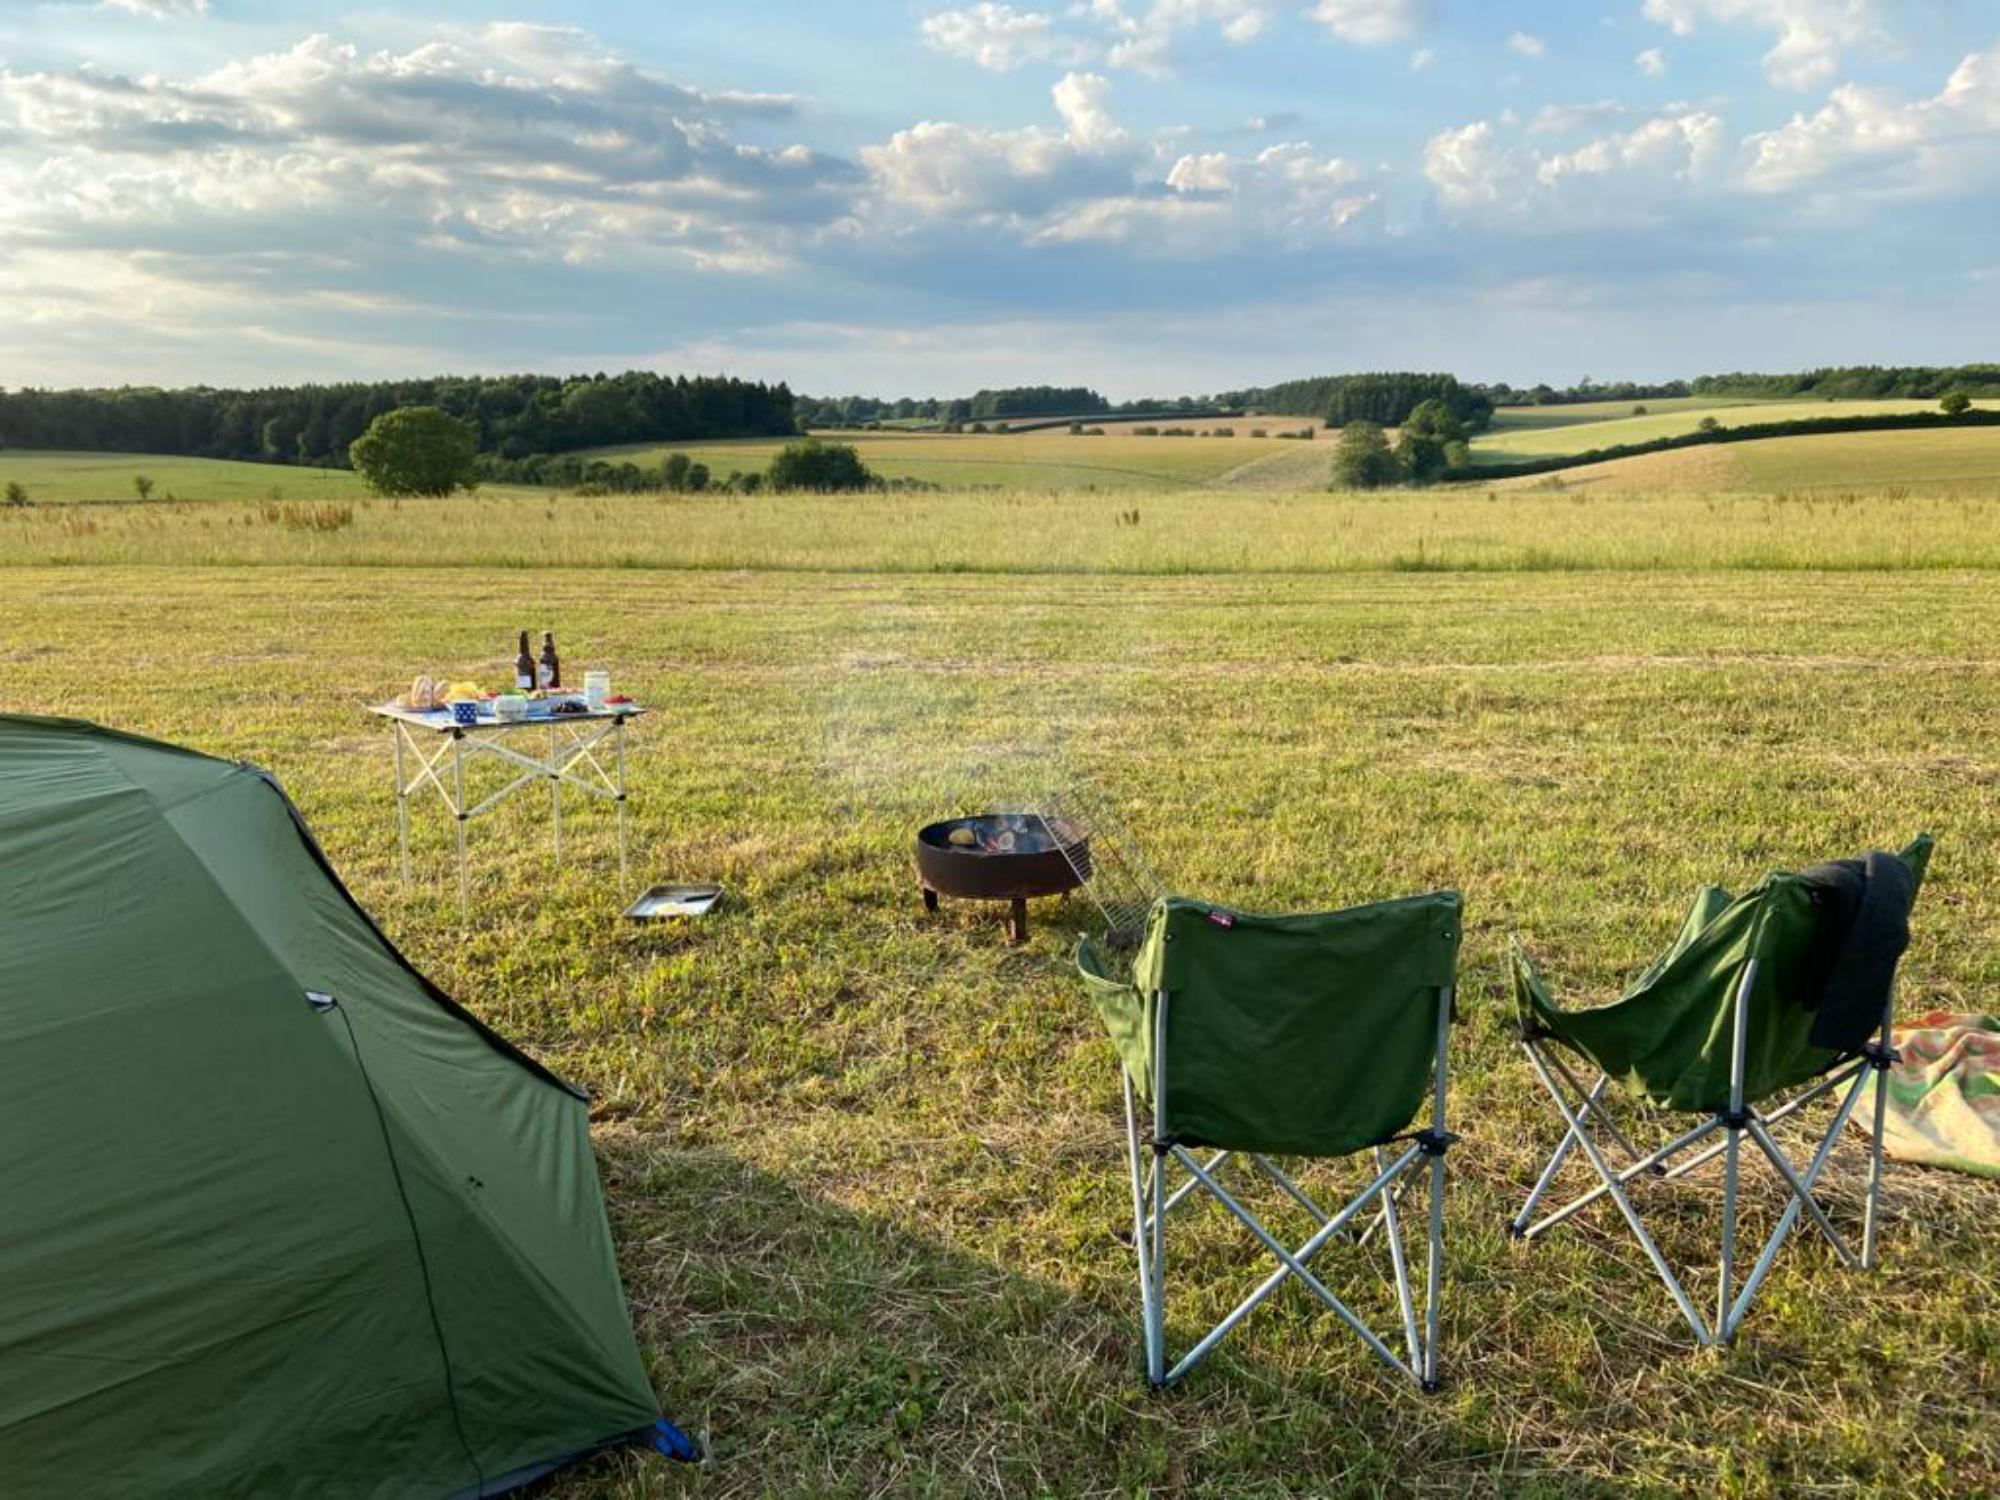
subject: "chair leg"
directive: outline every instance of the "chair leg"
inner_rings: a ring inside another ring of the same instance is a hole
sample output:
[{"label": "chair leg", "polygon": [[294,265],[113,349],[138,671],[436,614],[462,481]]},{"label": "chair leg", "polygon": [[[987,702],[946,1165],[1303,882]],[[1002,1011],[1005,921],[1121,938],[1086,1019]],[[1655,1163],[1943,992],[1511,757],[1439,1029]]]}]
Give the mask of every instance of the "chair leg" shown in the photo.
[{"label": "chair leg", "polygon": [[1122,1073],[1128,1148],[1128,1162],[1134,1226],[1133,1244],[1139,1272],[1143,1334],[1149,1384],[1159,1386],[1164,1371],[1163,1326],[1159,1304],[1159,1289],[1155,1277],[1154,1226],[1165,1214],[1153,1215],[1147,1200],[1158,1201],[1157,1186],[1161,1180],[1160,1164],[1156,1156],[1150,1188],[1143,1174],[1134,1087],[1129,1073]]},{"label": "chair leg", "polygon": [[1610,1167],[1589,1137],[1561,1092],[1539,1052],[1531,1043],[1523,1046],[1539,1078],[1555,1103],[1564,1120],[1638,1240],[1642,1249],[1702,1346],[1712,1342],[1709,1331],[1682,1284],[1675,1276]]},{"label": "chair leg", "polygon": [[1731,1340],[1728,1319],[1732,1298],[1732,1283],[1736,1242],[1739,1166],[1741,1130],[1728,1127],[1725,1148],[1724,1194],[1719,1265],[1719,1279],[1715,1325],[1717,1342],[1727,1344]]},{"label": "chair leg", "polygon": [[1443,1196],[1446,1175],[1445,1154],[1451,1138],[1447,1126],[1449,1024],[1454,1002],[1454,987],[1447,986],[1440,989],[1436,1024],[1432,1100],[1432,1125],[1423,1149],[1430,1158],[1429,1208],[1430,1217],[1426,1275],[1426,1335],[1419,1383],[1426,1394],[1438,1391],[1438,1341],[1441,1305],[1443,1242]]},{"label": "chair leg", "polygon": [[1429,1244],[1426,1272],[1426,1335],[1423,1354],[1421,1385],[1428,1394],[1440,1388],[1438,1350],[1441,1302],[1443,1252],[1443,1197],[1446,1174],[1444,1153],[1437,1152],[1431,1155]]},{"label": "chair leg", "polygon": [[[1574,1138],[1566,1133],[1555,1149],[1530,1193],[1517,1214],[1508,1224],[1509,1237],[1522,1238],[1533,1217],[1535,1209],[1554,1181],[1574,1145]],[[1593,1112],[1599,1109],[1603,1093],[1609,1083],[1609,1077],[1601,1074],[1578,1110],[1579,1120],[1588,1120]]]},{"label": "chair leg", "polygon": [[1810,1186],[1804,1182],[1758,1120],[1753,1116],[1748,1127],[1752,1137],[1791,1190],[1795,1201],[1811,1219],[1846,1267],[1856,1269],[1859,1262],[1812,1195]]},{"label": "chair leg", "polygon": [[[1732,1335],[1740,1326],[1754,1297],[1775,1262],[1776,1255],[1798,1219],[1802,1204],[1795,1193],[1764,1247],[1729,1312],[1728,1330]],[[1800,1184],[1809,1194],[1824,1168],[1836,1142],[1845,1128],[1865,1087],[1865,1076],[1856,1075]]]},{"label": "chair leg", "polygon": [[1887,1100],[1890,1071],[1897,1056],[1893,1048],[1893,990],[1885,1003],[1877,1049],[1868,1061],[1875,1075],[1875,1094],[1870,1147],[1870,1168],[1866,1199],[1861,1264],[1864,1269],[1872,1270],[1876,1262],[1880,1196]]},{"label": "chair leg", "polygon": [[[1394,1188],[1381,1193],[1381,1221],[1384,1225],[1389,1248],[1392,1273],[1396,1286],[1399,1307],[1412,1367],[1421,1367],[1425,1359],[1419,1335]],[[1387,1170],[1387,1160],[1382,1147],[1376,1146],[1373,1155],[1378,1174]]]},{"label": "chair leg", "polygon": [[1417,1377],[1417,1373],[1397,1358],[1368,1326],[1308,1268],[1307,1261],[1357,1213],[1375,1193],[1389,1186],[1388,1179],[1401,1172],[1420,1148],[1412,1147],[1389,1172],[1380,1175],[1364,1194],[1321,1226],[1297,1253],[1288,1249],[1248,1210],[1180,1148],[1172,1149],[1183,1167],[1199,1176],[1209,1193],[1260,1242],[1281,1266],[1189,1352],[1165,1377],[1169,1383],[1184,1374],[1287,1276],[1295,1277],[1361,1338],[1383,1362],[1409,1376]]}]

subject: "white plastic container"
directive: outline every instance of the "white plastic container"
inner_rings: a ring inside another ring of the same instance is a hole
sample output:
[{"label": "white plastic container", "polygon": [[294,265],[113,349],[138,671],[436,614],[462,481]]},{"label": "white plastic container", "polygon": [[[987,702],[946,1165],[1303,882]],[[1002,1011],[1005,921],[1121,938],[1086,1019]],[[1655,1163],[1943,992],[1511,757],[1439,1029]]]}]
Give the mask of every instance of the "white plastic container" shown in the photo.
[{"label": "white plastic container", "polygon": [[603,712],[611,692],[611,679],[608,671],[598,670],[588,670],[584,678],[584,696],[587,707],[594,712]]}]

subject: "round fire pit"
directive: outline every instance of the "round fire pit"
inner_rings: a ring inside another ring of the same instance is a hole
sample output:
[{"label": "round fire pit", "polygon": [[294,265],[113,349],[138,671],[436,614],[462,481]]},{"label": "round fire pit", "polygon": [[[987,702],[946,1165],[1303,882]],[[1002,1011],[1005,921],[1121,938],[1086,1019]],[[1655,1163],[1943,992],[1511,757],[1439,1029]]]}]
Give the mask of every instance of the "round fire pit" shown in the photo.
[{"label": "round fire pit", "polygon": [[1026,941],[1028,899],[1058,895],[1079,887],[1091,870],[1088,839],[1078,828],[1060,819],[1046,821],[1033,814],[980,814],[933,823],[919,830],[916,842],[916,862],[926,909],[936,911],[940,894],[965,899],[1010,902],[1011,934],[1015,942]]}]

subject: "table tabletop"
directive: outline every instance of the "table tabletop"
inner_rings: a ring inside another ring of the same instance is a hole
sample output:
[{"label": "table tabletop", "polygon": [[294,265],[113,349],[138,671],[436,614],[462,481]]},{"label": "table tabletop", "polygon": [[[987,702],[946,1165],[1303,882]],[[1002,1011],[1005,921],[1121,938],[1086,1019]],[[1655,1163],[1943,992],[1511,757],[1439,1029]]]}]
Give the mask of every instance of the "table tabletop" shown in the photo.
[{"label": "table tabletop", "polygon": [[491,702],[480,704],[477,720],[471,725],[459,724],[448,706],[427,710],[407,708],[395,703],[368,705],[370,713],[415,727],[441,733],[456,729],[506,729],[567,724],[585,724],[636,719],[648,711],[636,703],[609,705],[601,709],[555,714],[541,702],[531,702],[529,713],[525,717],[502,719],[496,714]]}]

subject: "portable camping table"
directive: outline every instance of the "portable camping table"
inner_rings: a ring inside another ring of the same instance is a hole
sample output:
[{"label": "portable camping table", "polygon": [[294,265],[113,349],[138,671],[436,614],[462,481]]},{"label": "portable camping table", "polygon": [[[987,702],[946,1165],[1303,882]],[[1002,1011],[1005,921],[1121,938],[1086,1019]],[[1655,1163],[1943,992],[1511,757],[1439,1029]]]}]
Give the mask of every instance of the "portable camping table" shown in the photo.
[{"label": "portable camping table", "polygon": [[[485,705],[472,725],[458,723],[449,709],[415,710],[391,704],[372,706],[369,711],[389,721],[393,747],[402,880],[410,880],[410,797],[429,783],[454,818],[462,920],[470,915],[466,824],[537,781],[549,783],[555,857],[562,855],[562,788],[567,785],[615,802],[621,888],[628,883],[625,768],[625,725],[647,711],[634,703],[568,714],[536,713],[521,719],[500,719]],[[494,758],[517,769],[515,779],[476,803],[468,804],[465,786],[467,760]],[[541,755],[505,740],[546,747]],[[608,770],[597,750],[608,745],[611,763]]]}]

